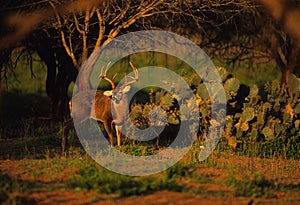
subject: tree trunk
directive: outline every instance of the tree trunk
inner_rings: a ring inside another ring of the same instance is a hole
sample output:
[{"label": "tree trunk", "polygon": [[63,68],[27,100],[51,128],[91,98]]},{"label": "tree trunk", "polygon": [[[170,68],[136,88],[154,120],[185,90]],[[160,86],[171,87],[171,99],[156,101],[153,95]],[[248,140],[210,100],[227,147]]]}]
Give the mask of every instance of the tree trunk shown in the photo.
[{"label": "tree trunk", "polygon": [[299,48],[295,45],[294,45],[291,50],[288,57],[287,58],[287,64],[285,68],[284,68],[282,72],[281,83],[282,84],[284,89],[287,88],[288,84],[289,76],[295,70],[297,63],[297,59],[299,52]]},{"label": "tree trunk", "polygon": [[92,71],[94,65],[97,59],[99,54],[99,50],[97,49],[95,50],[94,50],[87,60],[83,63],[80,69],[80,73],[78,76],[77,80],[78,84],[79,92],[89,90],[91,89],[90,80],[90,75]]}]

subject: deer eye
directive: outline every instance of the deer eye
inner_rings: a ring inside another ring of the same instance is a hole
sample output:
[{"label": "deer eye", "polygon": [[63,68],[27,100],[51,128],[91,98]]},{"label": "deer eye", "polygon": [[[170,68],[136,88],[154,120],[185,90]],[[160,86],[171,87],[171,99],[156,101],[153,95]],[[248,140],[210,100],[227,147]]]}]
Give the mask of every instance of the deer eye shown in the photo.
[{"label": "deer eye", "polygon": [[112,96],[112,100],[116,103],[118,104],[121,100],[123,95],[123,93],[122,92],[118,92],[116,93]]}]

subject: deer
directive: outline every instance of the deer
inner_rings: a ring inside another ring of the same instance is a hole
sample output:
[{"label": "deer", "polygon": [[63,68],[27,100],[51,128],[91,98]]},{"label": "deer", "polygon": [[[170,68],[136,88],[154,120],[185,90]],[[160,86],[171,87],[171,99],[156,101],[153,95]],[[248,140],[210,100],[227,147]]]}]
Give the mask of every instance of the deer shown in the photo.
[{"label": "deer", "polygon": [[[69,103],[71,118],[63,123],[62,132],[62,150],[63,154],[66,150],[67,144],[67,134],[69,129],[74,126],[73,118],[72,117],[72,113],[77,115],[76,119],[80,119],[80,123],[88,119],[88,118],[97,120],[98,122],[102,122],[109,139],[111,146],[115,146],[113,138],[113,128],[115,128],[117,137],[117,145],[120,146],[121,144],[121,131],[123,123],[127,120],[128,116],[128,110],[129,100],[127,94],[131,90],[131,85],[138,81],[139,76],[137,68],[133,66],[132,62],[129,62],[130,66],[133,70],[134,76],[125,76],[125,82],[120,86],[116,87],[114,81],[118,73],[116,73],[111,80],[107,77],[107,73],[109,65],[109,63],[103,73],[103,67],[99,77],[108,82],[111,86],[111,90],[89,90],[82,93],[78,93],[73,96]],[[81,104],[86,104],[86,105],[75,108],[72,105],[72,100],[77,98],[81,99],[80,100]],[[127,81],[129,77],[131,80]]]}]

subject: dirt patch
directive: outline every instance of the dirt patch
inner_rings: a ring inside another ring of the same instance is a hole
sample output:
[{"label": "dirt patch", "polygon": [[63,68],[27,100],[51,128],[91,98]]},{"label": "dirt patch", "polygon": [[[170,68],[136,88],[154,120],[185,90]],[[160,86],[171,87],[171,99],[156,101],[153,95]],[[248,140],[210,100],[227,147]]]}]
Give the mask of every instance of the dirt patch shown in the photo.
[{"label": "dirt patch", "polygon": [[[69,163],[68,159],[64,160],[60,159],[54,160],[50,159],[40,160],[32,160],[28,159],[20,160],[6,160],[0,161],[0,170],[4,173],[19,179],[33,181],[39,181],[43,182],[41,189],[26,194],[22,193],[11,193],[17,195],[24,199],[24,204],[101,204],[120,204],[124,205],[135,204],[206,204],[294,204],[300,204],[300,196],[299,191],[272,191],[273,198],[265,198],[235,197],[232,188],[226,184],[226,180],[232,176],[238,179],[243,179],[248,175],[250,180],[254,174],[259,173],[263,174],[269,180],[273,180],[278,184],[299,186],[300,182],[300,161],[251,158],[240,156],[223,156],[210,159],[213,161],[212,165],[200,165],[195,167],[192,172],[191,176],[178,178],[177,180],[179,184],[185,187],[185,191],[181,192],[164,191],[148,192],[147,194],[139,196],[121,197],[117,195],[110,195],[102,194],[93,190],[89,191],[78,189],[67,189],[64,185],[71,176],[75,175],[86,159],[75,163]],[[51,189],[47,186],[51,184]]]}]

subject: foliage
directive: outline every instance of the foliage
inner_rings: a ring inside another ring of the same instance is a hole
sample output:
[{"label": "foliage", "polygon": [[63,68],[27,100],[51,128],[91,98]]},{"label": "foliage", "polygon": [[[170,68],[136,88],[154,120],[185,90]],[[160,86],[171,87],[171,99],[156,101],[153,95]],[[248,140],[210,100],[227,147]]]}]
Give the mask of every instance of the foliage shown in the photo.
[{"label": "foliage", "polygon": [[[290,82],[294,85],[289,87],[288,92],[283,91],[278,80],[274,80],[271,82],[265,84],[264,88],[260,88],[254,84],[247,86],[239,85],[237,80],[231,80],[235,78],[232,78],[225,80],[225,89],[228,99],[228,111],[226,127],[223,135],[227,140],[229,145],[235,148],[240,144],[247,142],[253,143],[262,141],[266,144],[272,144],[272,141],[281,140],[281,146],[288,146],[293,141],[299,141],[299,114],[298,107],[300,95],[299,90],[300,81],[292,74]],[[238,85],[238,89],[230,85],[234,83],[236,87]],[[273,150],[274,149],[280,144],[274,144]],[[295,155],[293,156],[295,157],[299,156],[299,152]],[[297,147],[292,150],[297,152]],[[242,149],[248,149],[245,145]]]},{"label": "foliage", "polygon": [[77,174],[72,177],[68,183],[67,186],[76,190],[90,190],[92,189],[98,192],[106,194],[117,194],[121,196],[141,195],[151,191],[161,190],[165,190],[180,191],[182,188],[173,180],[165,178],[139,177],[131,177],[117,174],[106,170],[93,164],[80,169]]},{"label": "foliage", "polygon": [[[290,85],[287,92],[282,89],[278,80],[265,83],[264,87],[260,87],[255,84],[245,85],[241,84],[239,80],[231,75],[222,67],[217,68],[221,74],[227,99],[227,108],[226,125],[222,136],[232,148],[251,155],[270,157],[275,155],[291,158],[299,158],[300,154],[298,145],[300,135],[299,128],[300,122],[299,118],[300,108],[300,95],[299,91],[300,81],[294,75],[290,75]],[[204,139],[211,123],[210,97],[204,84],[192,77],[186,78],[197,97],[197,103],[198,107],[191,107],[179,106],[178,99],[165,90],[151,91],[149,95],[150,101],[145,104],[132,104],[131,120],[139,127],[143,129],[153,126],[150,120],[149,114],[158,106],[163,109],[163,113],[167,116],[166,125],[177,125],[193,118],[191,116],[186,119],[180,116],[182,109],[188,109],[191,113],[199,111],[201,114],[201,125],[198,133],[200,138]],[[162,118],[156,115],[155,125],[163,125]],[[179,100],[188,102],[189,99],[183,99],[179,98]],[[178,93],[183,93],[179,90]]]},{"label": "foliage", "polygon": [[[19,196],[13,195],[13,192],[25,193],[26,192],[27,193],[34,190],[40,183],[37,181],[31,182],[33,181],[25,181],[14,178],[13,178],[7,174],[2,174],[4,173],[0,172],[0,203],[3,204],[23,204],[26,202],[24,201],[26,200]],[[30,201],[26,201],[28,204],[29,202]]]},{"label": "foliage", "polygon": [[234,178],[229,179],[227,182],[228,185],[233,187],[234,192],[235,196],[242,196],[254,198],[265,197],[263,198],[268,198],[272,197],[271,192],[271,191],[274,186],[273,182],[265,179],[264,175],[255,175],[253,180],[237,180]]},{"label": "foliage", "polygon": [[190,176],[193,168],[194,167],[192,163],[188,164],[186,164],[182,162],[179,162],[177,163],[165,171],[166,175],[166,176],[168,179],[184,177]]}]

